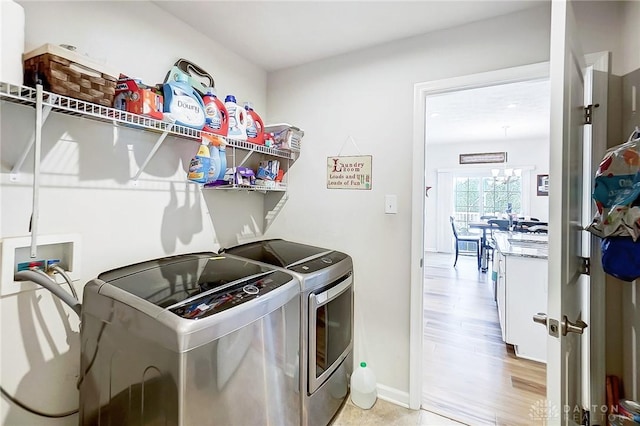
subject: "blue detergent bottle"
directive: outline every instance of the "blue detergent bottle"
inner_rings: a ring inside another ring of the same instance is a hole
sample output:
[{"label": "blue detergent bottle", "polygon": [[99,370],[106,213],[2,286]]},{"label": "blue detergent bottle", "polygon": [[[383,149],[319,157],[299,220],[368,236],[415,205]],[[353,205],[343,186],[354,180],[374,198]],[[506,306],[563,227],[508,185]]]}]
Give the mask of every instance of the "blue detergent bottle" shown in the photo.
[{"label": "blue detergent bottle", "polygon": [[207,141],[203,139],[197,153],[190,162],[187,177],[190,181],[203,184],[207,182],[210,166],[210,153],[207,145]]},{"label": "blue detergent bottle", "polygon": [[226,146],[223,142],[218,148],[220,164],[220,172],[217,179],[219,181],[224,181],[224,177],[226,172],[227,166],[226,150]]},{"label": "blue detergent bottle", "polygon": [[220,156],[219,149],[221,145],[223,145],[224,140],[215,136],[211,135],[206,135],[209,139],[210,163],[209,170],[206,182],[207,185],[215,185],[221,170]]},{"label": "blue detergent bottle", "polygon": [[189,84],[186,77],[182,74],[177,74],[177,81],[169,81],[163,85],[163,90],[164,102],[163,111],[172,115],[175,119],[176,124],[201,130],[204,127],[206,118],[204,103],[198,92]]}]

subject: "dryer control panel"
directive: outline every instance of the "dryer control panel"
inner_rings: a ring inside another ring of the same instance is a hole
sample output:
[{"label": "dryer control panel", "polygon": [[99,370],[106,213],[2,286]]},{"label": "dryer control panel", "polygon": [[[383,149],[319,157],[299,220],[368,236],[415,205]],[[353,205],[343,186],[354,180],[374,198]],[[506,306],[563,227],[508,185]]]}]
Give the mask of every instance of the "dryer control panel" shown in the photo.
[{"label": "dryer control panel", "polygon": [[339,251],[334,251],[311,260],[306,262],[289,267],[290,270],[303,274],[307,274],[321,270],[329,267],[340,262],[349,256]]}]

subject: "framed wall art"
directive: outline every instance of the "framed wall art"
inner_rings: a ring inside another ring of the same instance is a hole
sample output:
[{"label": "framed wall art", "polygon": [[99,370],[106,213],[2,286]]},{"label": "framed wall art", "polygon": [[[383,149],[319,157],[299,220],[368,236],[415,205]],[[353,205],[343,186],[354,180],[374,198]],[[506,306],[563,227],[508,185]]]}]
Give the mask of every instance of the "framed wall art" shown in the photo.
[{"label": "framed wall art", "polygon": [[537,196],[548,196],[549,194],[549,175],[547,174],[539,174],[541,175],[537,175]]},{"label": "framed wall art", "polygon": [[493,152],[491,153],[482,153],[460,154],[459,157],[459,164],[472,164],[495,163],[506,163],[507,159],[507,152]]}]

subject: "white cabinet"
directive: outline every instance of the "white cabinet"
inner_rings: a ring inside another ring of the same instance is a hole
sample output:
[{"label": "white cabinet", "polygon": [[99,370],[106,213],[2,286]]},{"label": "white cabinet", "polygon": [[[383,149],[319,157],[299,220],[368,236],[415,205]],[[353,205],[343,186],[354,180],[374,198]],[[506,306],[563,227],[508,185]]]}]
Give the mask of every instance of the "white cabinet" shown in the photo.
[{"label": "white cabinet", "polygon": [[506,291],[506,315],[508,319],[507,336],[509,343],[514,345],[517,356],[542,362],[546,362],[547,352],[547,332],[545,327],[533,322],[533,316],[537,313],[547,312],[547,301],[548,263],[547,259],[515,256],[506,256],[507,279],[505,287]]},{"label": "white cabinet", "polygon": [[546,362],[546,349],[547,335],[545,327],[533,322],[532,318],[537,313],[546,311],[547,301],[548,263],[547,259],[512,255],[505,255],[496,250],[494,258],[494,269],[497,273],[496,280],[496,299],[503,341],[514,346],[516,355],[520,357],[542,362]]},{"label": "white cabinet", "polygon": [[506,269],[506,256],[505,256],[495,249],[494,260],[494,265],[493,269],[496,273],[496,280],[495,284],[496,288],[496,300],[498,309],[498,313],[502,336],[502,341],[507,342],[506,331],[506,316],[507,312],[506,307],[506,289],[505,285]]}]

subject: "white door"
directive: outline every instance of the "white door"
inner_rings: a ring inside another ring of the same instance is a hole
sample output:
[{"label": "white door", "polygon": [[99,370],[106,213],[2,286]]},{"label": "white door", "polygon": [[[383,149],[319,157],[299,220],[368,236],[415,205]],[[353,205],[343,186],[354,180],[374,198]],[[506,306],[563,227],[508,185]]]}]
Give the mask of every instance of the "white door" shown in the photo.
[{"label": "white door", "polygon": [[[591,141],[592,125],[585,125],[585,76],[587,72],[584,57],[578,46],[576,29],[571,2],[553,0],[552,8],[550,67],[551,102],[549,220],[549,286],[547,312],[548,345],[547,382],[547,400],[533,407],[531,414],[551,424],[576,425],[582,424],[582,410],[601,400],[599,395],[591,395],[591,373],[588,368],[591,361],[589,333],[581,334],[582,329],[590,322],[589,312],[599,313],[602,307],[590,308],[589,297],[590,285],[602,288],[603,274],[592,275],[590,283],[589,277],[581,273],[581,258],[595,255],[590,248],[591,239],[585,236],[582,226],[588,224],[591,200],[588,182],[594,177],[590,159],[602,153],[601,140],[592,148]],[[600,326],[597,333],[590,333],[592,338],[600,338]]]}]

